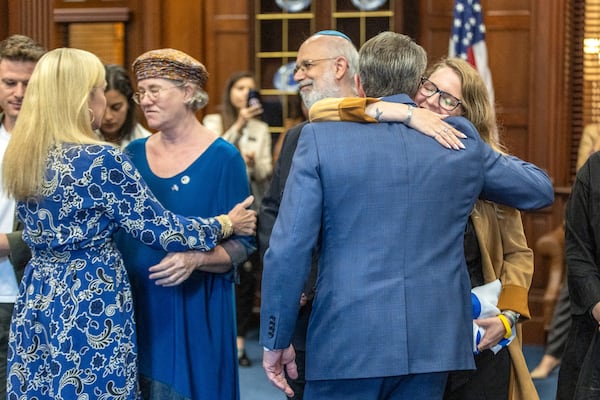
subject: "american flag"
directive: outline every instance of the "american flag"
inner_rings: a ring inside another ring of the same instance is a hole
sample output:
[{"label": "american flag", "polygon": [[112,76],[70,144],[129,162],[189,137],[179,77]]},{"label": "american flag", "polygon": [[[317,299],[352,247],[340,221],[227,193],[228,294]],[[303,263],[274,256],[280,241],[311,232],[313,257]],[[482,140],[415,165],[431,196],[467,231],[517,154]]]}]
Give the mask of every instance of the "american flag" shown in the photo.
[{"label": "american flag", "polygon": [[477,69],[484,80],[488,89],[492,105],[494,102],[494,93],[490,70],[488,64],[487,50],[485,42],[485,26],[483,22],[480,0],[455,0],[453,22],[450,40],[449,51],[449,57],[459,57],[466,60]]}]

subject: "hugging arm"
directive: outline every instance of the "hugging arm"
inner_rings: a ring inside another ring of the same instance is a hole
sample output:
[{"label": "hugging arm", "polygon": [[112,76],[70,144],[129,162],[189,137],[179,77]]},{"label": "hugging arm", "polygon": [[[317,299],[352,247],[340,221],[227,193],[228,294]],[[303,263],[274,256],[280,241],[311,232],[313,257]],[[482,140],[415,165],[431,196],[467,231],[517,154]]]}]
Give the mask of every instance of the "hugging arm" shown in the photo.
[{"label": "hugging arm", "polygon": [[463,133],[444,121],[447,116],[435,113],[431,111],[408,104],[384,101],[374,98],[327,98],[317,102],[310,108],[309,115],[310,122],[335,121],[360,122],[401,122],[422,133],[433,138],[444,147],[457,150],[464,148],[464,144],[458,139],[466,137]]}]

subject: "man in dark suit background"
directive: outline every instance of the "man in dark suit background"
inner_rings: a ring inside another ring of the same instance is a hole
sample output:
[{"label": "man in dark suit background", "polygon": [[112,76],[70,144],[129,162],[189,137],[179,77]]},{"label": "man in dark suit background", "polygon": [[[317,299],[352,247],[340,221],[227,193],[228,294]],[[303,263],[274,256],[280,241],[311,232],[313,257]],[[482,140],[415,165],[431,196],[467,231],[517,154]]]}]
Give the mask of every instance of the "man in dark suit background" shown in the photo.
[{"label": "man in dark suit background", "polygon": [[[308,110],[318,100],[330,97],[352,97],[358,95],[354,83],[354,76],[358,70],[358,52],[348,37],[341,32],[328,30],[315,33],[304,42],[299,49],[296,63],[298,67],[293,77],[299,84],[300,93],[305,106]],[[268,246],[272,229],[278,214],[281,199],[301,130],[305,122],[294,127],[287,132],[280,154],[275,166],[270,186],[261,203],[258,221],[258,233],[259,251],[262,258]],[[296,360],[298,367],[298,379],[288,379],[295,392],[293,399],[299,400],[303,399],[304,377],[304,356],[306,331],[312,303],[315,269],[305,285],[293,341],[296,352]]]},{"label": "man in dark suit background", "polygon": [[[323,123],[306,125],[299,140],[279,212],[265,256],[262,289],[260,341],[264,347],[263,364],[270,381],[288,395],[294,393],[283,376],[284,370],[295,376],[294,350],[290,343],[296,321],[299,297],[310,271],[313,252],[319,242],[318,285],[311,314],[306,347],[306,399],[442,399],[448,370],[474,369],[471,347],[472,333],[470,285],[463,252],[464,227],[474,202],[479,196],[522,209],[534,209],[549,205],[553,200],[553,187],[547,175],[532,164],[493,152],[481,139],[471,124],[462,117],[445,120],[467,135],[465,151],[448,151],[433,140],[399,123],[362,124],[348,123]],[[395,93],[413,94],[426,65],[426,53],[407,36],[384,31],[361,47],[359,89],[372,97],[390,96]],[[407,95],[397,95],[386,100],[415,106]]]}]

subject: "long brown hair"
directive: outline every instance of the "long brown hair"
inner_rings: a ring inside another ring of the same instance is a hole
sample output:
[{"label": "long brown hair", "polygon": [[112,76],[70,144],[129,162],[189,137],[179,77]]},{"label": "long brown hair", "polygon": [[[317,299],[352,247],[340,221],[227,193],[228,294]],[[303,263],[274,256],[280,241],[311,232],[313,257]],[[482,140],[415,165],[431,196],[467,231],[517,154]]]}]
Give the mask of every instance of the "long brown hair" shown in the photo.
[{"label": "long brown hair", "polygon": [[428,76],[438,69],[445,67],[452,69],[459,77],[461,81],[462,95],[461,101],[462,115],[473,123],[483,140],[487,143],[495,150],[499,152],[505,153],[506,149],[500,141],[494,106],[490,100],[489,93],[484,81],[478,71],[465,60],[458,58],[443,58],[435,64],[429,69]]},{"label": "long brown hair", "polygon": [[224,133],[226,131],[234,124],[238,117],[239,110],[232,104],[230,94],[231,90],[236,83],[241,79],[246,78],[250,78],[255,80],[254,76],[255,75],[248,71],[240,71],[232,74],[228,80],[225,87],[223,95],[222,109],[223,131]]}]

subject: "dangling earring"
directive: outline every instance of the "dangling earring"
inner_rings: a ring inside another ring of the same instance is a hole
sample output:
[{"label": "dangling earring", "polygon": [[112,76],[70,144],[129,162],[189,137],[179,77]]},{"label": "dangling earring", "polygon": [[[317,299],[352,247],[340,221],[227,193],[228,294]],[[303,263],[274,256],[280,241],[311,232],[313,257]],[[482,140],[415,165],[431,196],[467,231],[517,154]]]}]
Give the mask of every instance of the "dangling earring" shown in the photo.
[{"label": "dangling earring", "polygon": [[95,117],[92,109],[90,108],[88,108],[89,113],[90,111],[90,117],[91,115],[90,120],[91,120],[90,122],[92,126],[93,126],[93,125],[95,121]]}]

